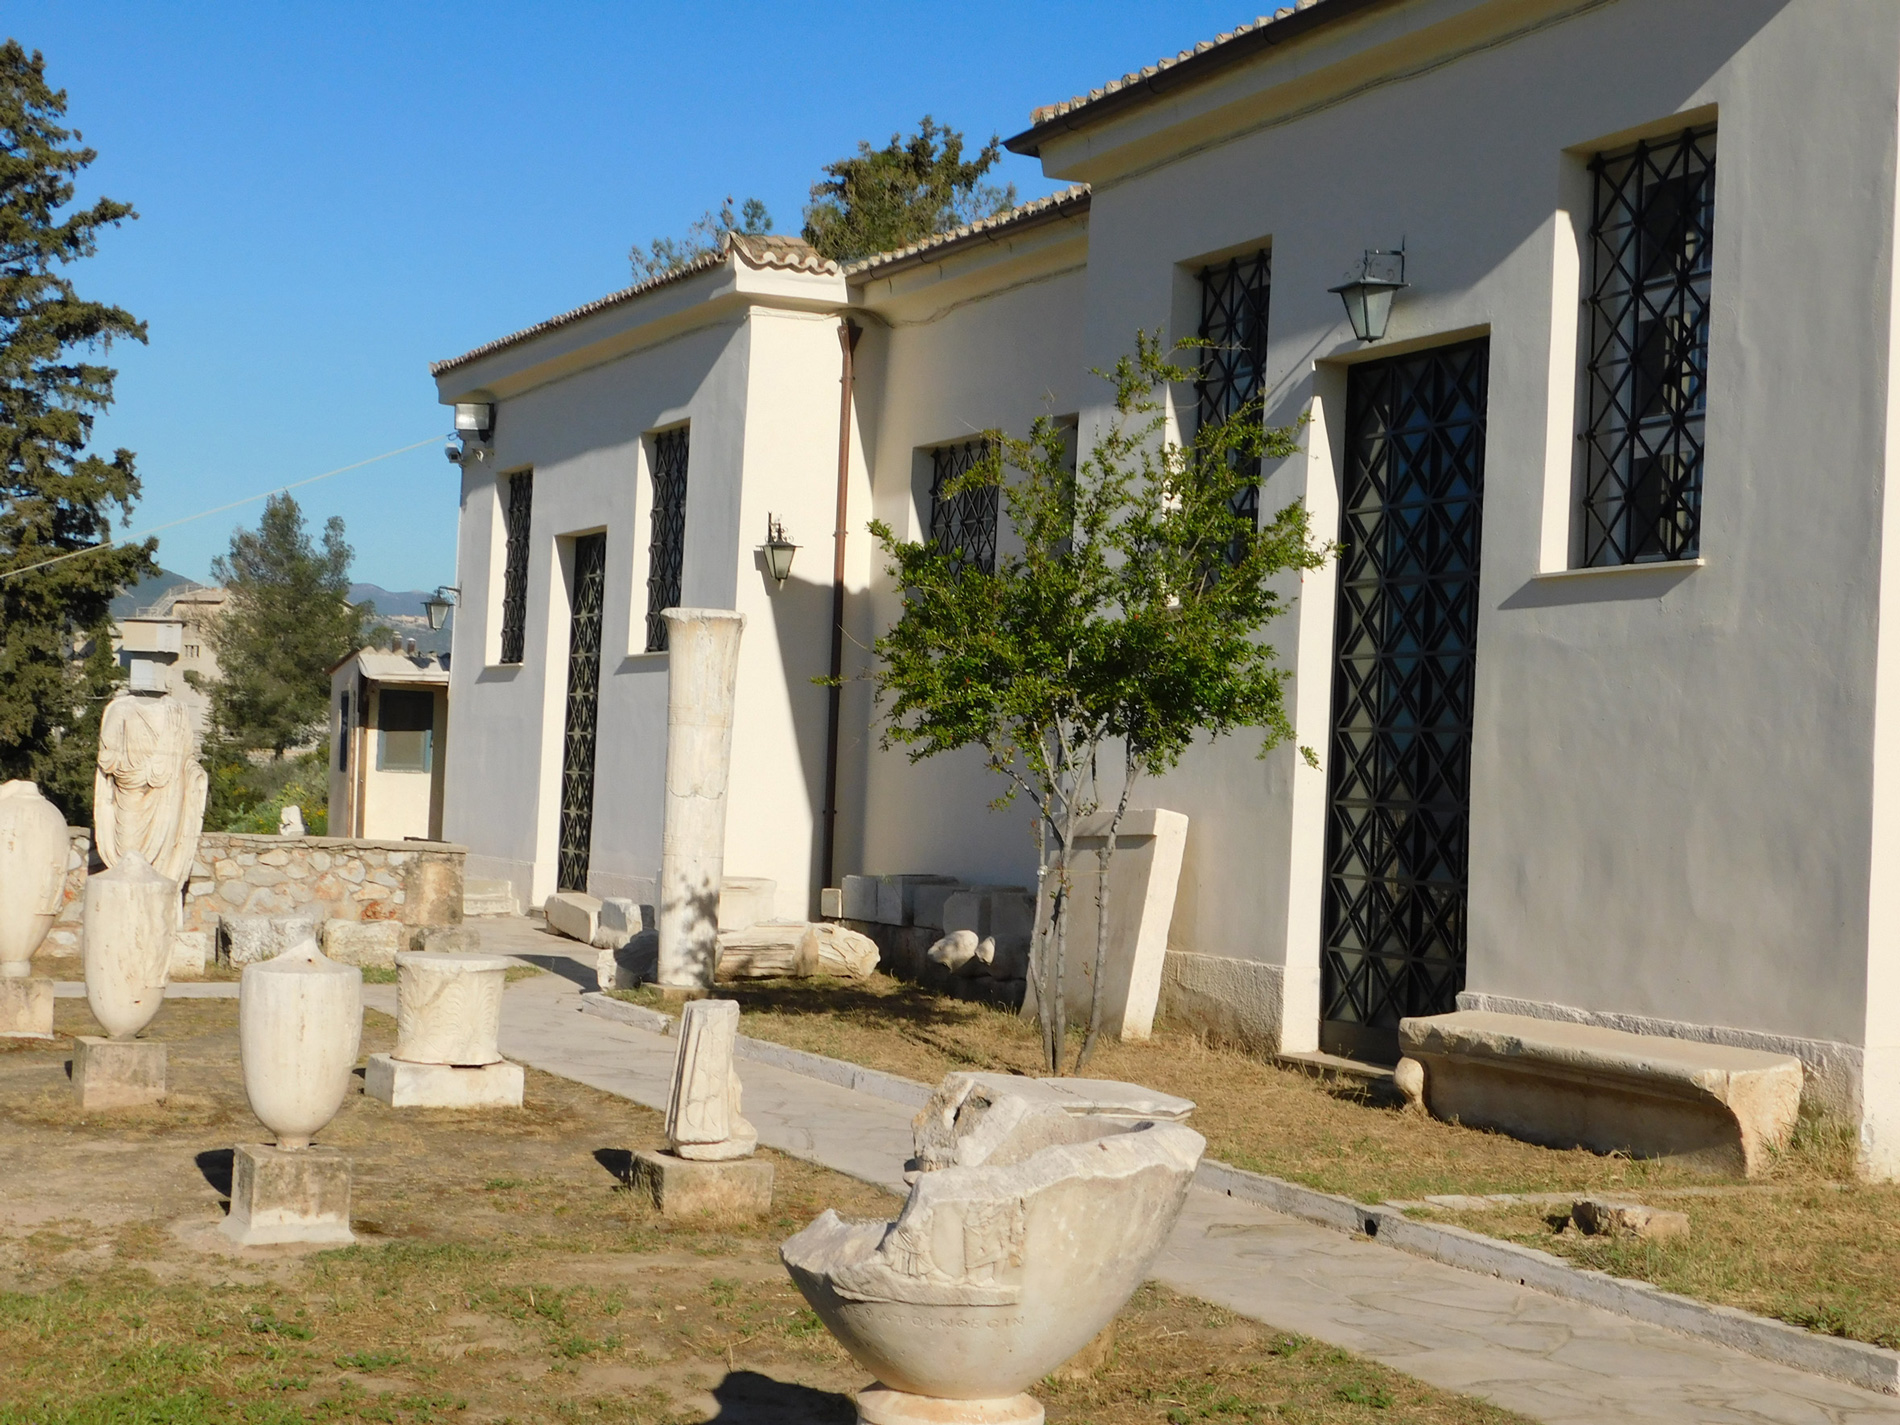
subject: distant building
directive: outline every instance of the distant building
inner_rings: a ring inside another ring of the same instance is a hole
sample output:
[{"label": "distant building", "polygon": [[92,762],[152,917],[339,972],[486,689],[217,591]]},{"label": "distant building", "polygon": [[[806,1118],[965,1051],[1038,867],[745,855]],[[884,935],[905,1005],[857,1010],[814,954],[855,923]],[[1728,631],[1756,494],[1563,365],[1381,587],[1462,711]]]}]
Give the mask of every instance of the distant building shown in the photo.
[{"label": "distant building", "polygon": [[160,576],[136,586],[114,602],[113,648],[134,689],[174,693],[190,717],[195,735],[202,741],[209,727],[209,686],[220,679],[220,670],[209,632],[220,616],[229,597],[228,590],[160,572]]},{"label": "distant building", "polygon": [[329,829],[332,836],[441,840],[449,675],[448,657],[418,651],[415,641],[392,640],[391,649],[364,648],[331,668]]}]

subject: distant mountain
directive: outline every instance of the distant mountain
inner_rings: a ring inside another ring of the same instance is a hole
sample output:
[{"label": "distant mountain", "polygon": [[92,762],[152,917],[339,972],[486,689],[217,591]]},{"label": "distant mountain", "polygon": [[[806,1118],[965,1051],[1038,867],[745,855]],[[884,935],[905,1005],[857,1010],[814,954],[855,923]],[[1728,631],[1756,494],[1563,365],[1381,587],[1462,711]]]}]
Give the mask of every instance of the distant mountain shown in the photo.
[{"label": "distant mountain", "polygon": [[153,606],[174,589],[202,587],[198,582],[187,577],[161,568],[157,573],[125,589],[109,603],[110,615],[116,621]]},{"label": "distant mountain", "polygon": [[357,583],[351,585],[348,596],[352,604],[371,603],[376,611],[376,621],[386,625],[406,639],[414,638],[420,652],[446,653],[450,651],[454,616],[452,611],[439,631],[429,629],[424,604],[434,592],[421,590],[391,591],[374,584]]}]

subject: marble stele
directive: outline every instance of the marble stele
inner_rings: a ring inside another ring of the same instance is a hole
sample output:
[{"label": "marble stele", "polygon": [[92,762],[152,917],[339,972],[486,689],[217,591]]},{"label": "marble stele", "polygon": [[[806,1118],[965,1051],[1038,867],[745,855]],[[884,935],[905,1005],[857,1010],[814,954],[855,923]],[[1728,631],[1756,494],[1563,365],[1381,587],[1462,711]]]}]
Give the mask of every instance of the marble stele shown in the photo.
[{"label": "marble stele", "polygon": [[398,1038],[393,1053],[371,1055],[366,1072],[365,1093],[395,1107],[519,1107],[523,1101],[525,1074],[521,1066],[504,1061],[498,1046],[503,991],[509,959],[478,954],[404,953],[395,956],[399,977]]},{"label": "marble stele", "polygon": [[[1148,1272],[1180,1213],[1205,1145],[1200,1135],[1179,1122],[1127,1120],[1071,1111],[1043,1097],[967,1091],[937,1095],[950,1116],[920,1114],[920,1160],[906,1205],[894,1223],[848,1222],[829,1209],[781,1248],[782,1261],[816,1313],[877,1384],[860,1395],[859,1420],[881,1425],[928,1421],[947,1425],[1037,1425],[1044,1411],[1025,1389],[1082,1351],[1112,1320]],[[941,1141],[947,1125],[956,1143]]]},{"label": "marble stele", "polygon": [[668,1149],[664,1154],[641,1150],[634,1154],[634,1183],[648,1191],[664,1216],[706,1212],[755,1216],[770,1208],[772,1164],[752,1156],[758,1142],[755,1130],[741,1115],[741,1086],[734,1063],[739,1017],[739,1004],[729,1000],[701,1000],[684,1004],[665,1124]]},{"label": "marble stele", "polygon": [[246,965],[240,980],[239,1011],[240,1058],[246,1095],[254,1115],[276,1136],[276,1145],[240,1145],[235,1149],[231,1208],[222,1230],[241,1245],[353,1241],[349,1226],[351,1171],[348,1157],[333,1149],[313,1147],[311,1139],[334,1119],[349,1088],[360,1045],[362,1022],[361,970],[324,958],[311,934],[273,958]]},{"label": "marble stele", "polygon": [[745,616],[729,610],[677,608],[665,610],[669,657],[668,728],[658,930],[657,984],[664,988],[710,989],[718,959],[719,902],[722,890],[727,797],[739,650]]},{"label": "marble stele", "polygon": [[208,779],[195,757],[191,726],[182,705],[170,695],[124,691],[113,698],[103,713],[95,779],[94,806],[94,846],[107,866],[116,866],[123,855],[136,850],[150,866],[175,884],[181,884],[193,863],[202,826]]},{"label": "marble stele", "polygon": [[87,879],[82,934],[82,957],[88,1006],[108,1037],[80,1036],[73,1063],[73,1087],[81,1106],[88,1109],[134,1106],[163,1099],[166,1091],[166,1050],[162,1042],[135,1040],[161,1008],[169,975],[178,887],[148,864],[136,848],[123,852],[117,865]]},{"label": "marble stele", "polygon": [[0,1037],[51,1038],[54,991],[51,977],[31,975],[31,962],[62,908],[69,840],[64,818],[31,781],[17,780],[0,785]]}]

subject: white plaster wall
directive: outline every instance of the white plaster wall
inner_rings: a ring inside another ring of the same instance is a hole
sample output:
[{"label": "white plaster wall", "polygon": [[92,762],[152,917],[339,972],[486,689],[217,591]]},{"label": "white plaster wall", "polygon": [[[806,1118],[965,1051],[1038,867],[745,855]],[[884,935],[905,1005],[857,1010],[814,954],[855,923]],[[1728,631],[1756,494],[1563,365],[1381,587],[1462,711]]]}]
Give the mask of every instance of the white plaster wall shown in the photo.
[{"label": "white plaster wall", "polygon": [[[557,868],[561,756],[564,733],[572,537],[605,529],[608,541],[590,887],[597,894],[645,894],[658,871],[665,743],[666,655],[645,653],[650,489],[643,435],[658,427],[692,423],[681,597],[688,604],[731,607],[748,344],[741,313],[713,323],[531,388],[499,403],[493,449],[480,467],[466,468],[458,568],[463,592],[453,665],[456,748],[448,767],[444,835],[470,846],[472,876],[507,876],[527,902],[540,903],[554,888]],[[508,472],[535,469],[525,657],[520,667],[497,667],[504,531],[491,471]]]},{"label": "white plaster wall", "polygon": [[[1085,365],[1110,362],[1137,328],[1179,319],[1177,264],[1264,238],[1274,247],[1270,420],[1315,412],[1306,453],[1271,476],[1267,505],[1305,494],[1322,535],[1336,529],[1335,467],[1345,363],[1488,330],[1492,344],[1474,768],[1469,985],[1474,991],[1852,1043],[1865,1031],[1874,659],[1889,369],[1889,312],[1899,8],[1866,0],[1485,4],[1422,2],[1390,9],[1271,61],[1289,88],[1269,103],[1255,79],[1224,78],[1214,98],[1183,96],[1043,155],[1051,173],[1094,182]],[[1576,322],[1579,153],[1640,126],[1719,110],[1713,326],[1701,570],[1557,579],[1569,516]],[[1283,749],[1261,763],[1236,739],[1199,752],[1140,800],[1188,812],[1194,827],[1175,926],[1177,948],[1287,964],[1285,1047],[1304,1047],[1317,1006],[1294,983],[1316,980],[1325,782]],[[1295,667],[1299,738],[1325,756],[1333,588],[1321,574],[1276,637]],[[1411,265],[1388,340],[1365,350],[1351,340],[1331,287],[1360,252],[1406,238]],[[1167,157],[1169,123],[1193,130],[1193,150]]]},{"label": "white plaster wall", "polygon": [[[994,427],[1025,437],[1037,415],[1074,415],[1083,403],[1086,378],[1081,339],[1087,248],[1079,224],[1027,242],[1019,260],[984,252],[903,276],[865,296],[884,319],[867,335],[861,404],[876,426],[871,449],[874,513],[905,538],[923,538],[928,517],[929,462],[916,459],[919,448],[957,442]],[[988,805],[1005,787],[972,749],[910,764],[906,750],[878,748],[879,725],[861,694],[854,730],[866,767],[862,829],[854,863],[841,858],[838,872],[950,874],[977,883],[1035,885],[1034,811],[1023,798],[999,813]],[[899,610],[880,555],[874,549],[868,626],[861,645],[848,651],[847,667],[863,674],[870,668],[869,640],[890,627]],[[859,538],[869,516],[856,519],[852,537]]]}]

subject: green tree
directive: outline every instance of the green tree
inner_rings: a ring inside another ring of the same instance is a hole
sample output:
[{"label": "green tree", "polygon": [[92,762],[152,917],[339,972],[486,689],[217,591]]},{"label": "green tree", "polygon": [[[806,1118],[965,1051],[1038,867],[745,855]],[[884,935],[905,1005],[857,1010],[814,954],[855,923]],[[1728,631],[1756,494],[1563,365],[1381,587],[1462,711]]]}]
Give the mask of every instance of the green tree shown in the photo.
[{"label": "green tree", "polygon": [[[998,484],[1020,549],[1001,549],[992,574],[929,542],[903,542],[881,521],[872,526],[904,605],[898,622],[876,644],[875,686],[885,717],[883,743],[907,748],[912,761],[963,747],[980,748],[990,770],[1006,780],[999,807],[1021,792],[1035,806],[1040,889],[1054,913],[1039,919],[1031,961],[1047,1066],[1061,1073],[1068,1030],[1064,994],[1077,826],[1109,803],[1113,808],[1098,868],[1105,885],[1120,824],[1139,778],[1169,770],[1195,741],[1254,727],[1262,732],[1261,755],[1295,735],[1283,701],[1286,675],[1260,632],[1285,608],[1284,576],[1321,565],[1330,551],[1313,543],[1304,506],[1292,502],[1260,527],[1234,511],[1235,498],[1257,479],[1258,462],[1297,451],[1297,428],[1266,428],[1258,401],[1201,428],[1187,444],[1169,439],[1160,391],[1195,374],[1174,363],[1158,337],[1138,332],[1135,352],[1101,375],[1114,387],[1114,409],[1077,465],[1066,429],[1038,418],[1027,440],[989,432],[992,453],[947,493]],[[1107,896],[1099,896],[1092,984],[1100,985],[1105,965]],[[1095,998],[1075,1068],[1085,1065],[1099,1035],[1102,1004]]]},{"label": "green tree", "polygon": [[211,690],[212,723],[221,750],[269,751],[277,758],[320,733],[327,724],[331,667],[361,647],[370,634],[374,607],[347,602],[351,553],[341,517],[332,517],[324,528],[320,548],[313,544],[296,500],[286,492],[269,497],[258,530],[234,530],[228,553],[213,561],[212,575],[230,591],[224,612],[208,631],[218,655],[221,679]]},{"label": "green tree", "polygon": [[717,212],[709,210],[691,224],[682,238],[666,237],[652,240],[644,249],[638,243],[630,250],[629,259],[634,280],[638,282],[684,268],[699,258],[717,250],[728,232],[755,237],[772,231],[773,221],[763,202],[755,197],[746,199],[736,214],[729,195]]},{"label": "green tree", "polygon": [[[82,299],[62,269],[95,253],[100,230],[137,216],[128,204],[102,197],[84,209],[71,209],[76,178],[98,155],[62,124],[67,94],[48,87],[43,57],[10,39],[0,47],[0,776],[35,779],[72,822],[89,822],[98,715],[121,675],[110,653],[109,603],[120,589],[155,571],[155,541],[109,548],[113,519],[127,519],[140,491],[132,452],[120,448],[109,459],[87,452],[93,422],[112,403],[115,369],[84,357],[107,350],[118,337],[145,341],[146,326],[122,308]],[[94,655],[82,660],[73,655],[90,638]]]},{"label": "green tree", "polygon": [[804,239],[824,255],[842,263],[900,248],[1016,205],[1014,184],[999,187],[982,181],[1001,156],[1000,140],[995,136],[972,158],[964,158],[964,135],[925,116],[913,136],[894,135],[886,148],[876,150],[861,140],[856,154],[826,166],[823,179],[812,186],[804,217]]}]

